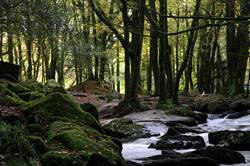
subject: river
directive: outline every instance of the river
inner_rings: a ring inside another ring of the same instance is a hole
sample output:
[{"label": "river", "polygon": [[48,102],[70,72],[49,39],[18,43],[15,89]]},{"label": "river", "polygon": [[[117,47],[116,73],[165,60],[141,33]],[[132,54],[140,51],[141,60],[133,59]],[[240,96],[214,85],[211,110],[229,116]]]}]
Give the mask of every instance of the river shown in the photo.
[{"label": "river", "polygon": [[[153,136],[149,138],[140,138],[134,141],[123,144],[123,148],[122,152],[124,159],[132,161],[139,163],[143,161],[141,159],[161,154],[161,150],[157,150],[152,148],[148,148],[151,143],[155,143],[160,137],[168,131],[168,127],[164,123],[169,120],[175,118],[179,118],[174,116],[166,116],[163,111],[157,110],[146,111],[148,112],[138,113],[134,113],[125,117],[132,119],[136,123],[144,125],[145,130],[149,131]],[[198,125],[198,126],[207,132],[199,134],[198,135],[202,136],[207,146],[209,145],[214,146],[208,143],[208,133],[210,132],[226,130],[244,130],[242,131],[250,130],[250,115],[244,116],[237,119],[227,119],[227,117],[222,117],[219,115],[209,115],[206,123]],[[239,151],[244,155],[246,159],[247,163],[239,164],[235,164],[231,166],[250,166],[250,151]],[[174,150],[182,153],[189,152],[195,149],[189,149],[187,150]],[[188,134],[194,135],[196,134],[190,133],[185,133]],[[223,166],[225,165],[220,165]]]}]

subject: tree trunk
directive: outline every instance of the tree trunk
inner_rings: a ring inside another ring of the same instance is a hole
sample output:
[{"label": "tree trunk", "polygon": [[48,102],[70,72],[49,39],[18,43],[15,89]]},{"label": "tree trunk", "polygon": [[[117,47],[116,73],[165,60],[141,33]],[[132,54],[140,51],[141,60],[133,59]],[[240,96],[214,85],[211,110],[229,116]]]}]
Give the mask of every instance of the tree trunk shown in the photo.
[{"label": "tree trunk", "polygon": [[[158,30],[156,26],[152,23],[150,25],[150,36],[151,34],[150,43],[150,59],[152,66],[153,73],[154,79],[154,86],[155,92],[154,90],[154,95],[157,96],[159,95],[159,74],[158,53],[158,39],[157,34],[158,36],[157,30]],[[153,19],[156,20],[157,20],[156,8],[155,4],[155,0],[150,0],[150,7]]]},{"label": "tree trunk", "polygon": [[28,73],[28,79],[32,79],[32,69],[33,71],[32,67],[33,69],[32,64],[32,48],[33,50],[32,46],[33,38],[31,33],[29,32],[28,32],[26,44],[27,49],[28,61],[28,70],[27,75]]},{"label": "tree trunk", "polygon": [[[94,38],[93,36],[94,47],[96,50],[97,46],[97,35],[96,24],[96,20],[94,12],[92,12],[92,16],[93,30],[93,34]],[[94,76],[95,80],[98,80],[99,78],[99,59],[96,55],[95,57],[95,72]]]},{"label": "tree trunk", "polygon": [[[167,36],[163,35],[162,34],[160,38],[159,55],[159,68],[160,72],[159,74],[160,78],[159,89],[159,104],[166,103],[167,98],[166,81],[165,73],[166,69],[165,63],[166,61],[166,55],[167,51],[166,50],[168,49]],[[167,15],[167,2],[164,0],[159,0],[160,7],[160,11],[161,15]],[[167,32],[167,28],[168,28],[166,23],[167,21],[165,17],[161,16],[160,19],[160,23],[161,31],[166,32]]]},{"label": "tree trunk", "polygon": [[150,55],[148,55],[148,50],[146,50],[147,54],[146,52],[147,56],[147,65],[146,63],[147,69],[147,93],[150,94],[151,94],[152,88],[152,59]]},{"label": "tree trunk", "polygon": [[[244,92],[244,86],[245,76],[249,54],[249,44],[250,46],[249,39],[249,22],[247,19],[246,21],[240,22],[239,25],[237,32],[237,43],[239,43],[237,50],[238,50],[238,57],[237,71],[239,71],[235,74],[237,74],[237,92],[235,93],[240,93]],[[240,13],[241,17],[245,17],[250,15],[250,4],[249,0],[240,0]]]},{"label": "tree trunk", "polygon": [[[186,50],[184,59],[180,67],[180,68],[177,73],[175,83],[175,87],[174,91],[173,100],[174,102],[178,102],[178,101],[179,83],[182,75],[184,71],[187,66],[189,60],[192,53],[195,41],[195,31],[191,31],[188,37],[188,45]],[[201,0],[196,0],[196,2],[195,9],[193,15],[195,16],[199,16],[201,3]],[[191,28],[192,28],[196,27],[199,23],[198,19],[194,19],[192,22]]]},{"label": "tree trunk", "polygon": [[3,51],[2,53],[3,47],[3,34],[1,30],[0,32],[0,60],[3,61]]},{"label": "tree trunk", "polygon": [[120,92],[120,61],[119,57],[120,59],[120,54],[119,45],[117,45],[117,57],[115,58],[117,58],[116,73],[117,87],[117,92],[121,93]]},{"label": "tree trunk", "polygon": [[[226,33],[226,41],[227,59],[227,65],[228,73],[227,80],[229,93],[234,94],[236,91],[235,86],[236,88],[236,83],[235,79],[237,79],[235,73],[236,75],[236,65],[237,61],[236,50],[236,40],[235,33],[236,29],[235,24],[234,22],[230,22],[227,24]],[[226,16],[230,18],[236,17],[235,16],[235,0],[227,0],[226,3]]]}]

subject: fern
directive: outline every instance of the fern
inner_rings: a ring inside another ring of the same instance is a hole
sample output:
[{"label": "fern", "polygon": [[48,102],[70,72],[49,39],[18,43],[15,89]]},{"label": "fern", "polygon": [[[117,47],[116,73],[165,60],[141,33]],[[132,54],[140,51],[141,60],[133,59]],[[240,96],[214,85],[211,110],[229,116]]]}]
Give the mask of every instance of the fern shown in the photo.
[{"label": "fern", "polygon": [[33,147],[26,137],[25,135],[25,131],[20,128],[22,127],[16,126],[12,126],[2,121],[0,121],[0,152],[1,154],[16,155],[18,154],[21,157],[28,159],[31,157],[33,158],[37,158],[37,155]]}]

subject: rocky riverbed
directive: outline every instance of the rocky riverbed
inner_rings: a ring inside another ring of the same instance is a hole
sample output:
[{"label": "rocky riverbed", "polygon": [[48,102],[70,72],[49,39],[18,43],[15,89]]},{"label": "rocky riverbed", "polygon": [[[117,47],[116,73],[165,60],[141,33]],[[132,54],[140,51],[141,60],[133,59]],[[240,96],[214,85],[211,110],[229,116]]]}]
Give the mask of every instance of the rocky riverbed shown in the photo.
[{"label": "rocky riverbed", "polygon": [[190,126],[184,125],[191,121],[189,118],[173,115],[166,115],[164,111],[158,110],[151,110],[149,111],[130,114],[124,117],[130,119],[135,123],[144,126],[144,130],[150,133],[152,136],[145,138],[139,138],[132,141],[123,143],[123,147],[122,154],[125,159],[129,161],[131,165],[159,165],[164,164],[181,165],[185,162],[195,166],[197,160],[201,164],[210,162],[207,158],[211,159],[211,166],[218,164],[223,165],[246,166],[250,165],[250,143],[249,139],[250,129],[250,115],[234,118],[235,119],[230,118],[234,113],[230,112],[221,114],[209,114],[206,123]]}]

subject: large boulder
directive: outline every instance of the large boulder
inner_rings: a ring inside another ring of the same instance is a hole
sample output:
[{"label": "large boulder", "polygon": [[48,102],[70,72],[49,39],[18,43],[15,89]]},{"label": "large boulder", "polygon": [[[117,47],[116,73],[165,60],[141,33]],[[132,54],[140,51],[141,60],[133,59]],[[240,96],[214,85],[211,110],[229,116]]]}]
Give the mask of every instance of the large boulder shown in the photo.
[{"label": "large boulder", "polygon": [[144,127],[141,125],[133,123],[133,121],[129,119],[125,118],[118,118],[111,121],[111,122],[106,125],[103,126],[106,134],[111,136],[117,138],[121,139],[123,142],[126,142],[134,140],[138,138],[147,137],[151,135],[148,132],[144,131]]},{"label": "large boulder", "polygon": [[238,152],[228,149],[216,147],[214,147],[208,146],[210,147],[202,148],[198,149],[193,152],[191,152],[191,154],[195,154],[200,156],[207,157],[211,158],[221,164],[229,164],[244,163],[245,161],[245,159],[243,155]]},{"label": "large boulder", "polygon": [[169,127],[167,134],[172,135],[179,133],[183,134],[188,133],[202,133],[207,132],[199,127],[195,126],[192,126],[194,127],[178,124],[176,125],[171,126],[173,127]]},{"label": "large boulder", "polygon": [[41,125],[48,125],[52,122],[57,119],[62,119],[76,122],[86,124],[102,132],[102,128],[99,123],[90,113],[86,112],[83,111],[78,103],[70,96],[66,94],[58,93],[53,93],[46,96],[36,100],[29,102],[25,105],[24,105],[22,109],[24,114],[28,119],[30,122],[41,123],[43,124]]},{"label": "large boulder", "polygon": [[174,107],[166,112],[168,114],[172,115],[176,115],[184,117],[190,117],[194,119],[199,123],[206,123],[207,121],[207,117],[208,117],[206,113],[196,112],[192,110],[189,109],[189,108],[181,106],[174,106]]},{"label": "large boulder", "polygon": [[166,134],[162,136],[160,140],[155,143],[157,144],[151,144],[150,147],[153,148],[160,150],[166,150],[179,149],[183,149],[200,148],[205,147],[205,143],[202,137],[200,136],[192,136],[176,134],[174,135],[172,135]]},{"label": "large boulder", "polygon": [[[69,165],[74,164],[78,165],[89,162],[92,163],[94,158],[96,163],[100,163],[101,160],[104,163],[108,163],[111,165],[120,165],[122,166],[124,162],[121,155],[121,150],[119,146],[114,142],[111,137],[106,136],[102,134],[98,131],[86,125],[79,125],[75,123],[59,121],[55,121],[57,122],[52,123],[48,130],[49,143],[53,148],[50,149],[64,149],[65,153],[69,151],[75,152],[75,155],[65,154]],[[43,162],[47,162],[51,156],[51,152],[53,155],[59,151],[51,150],[43,156]],[[59,156],[59,161],[53,164],[59,164],[62,162],[64,157]],[[73,159],[77,156],[81,158],[78,161]],[[95,164],[96,166],[99,164]],[[100,159],[100,161],[97,160]]]},{"label": "large boulder", "polygon": [[[161,155],[150,157],[145,159],[144,158],[142,163],[137,165],[144,166],[202,166],[219,166],[219,164],[217,162],[210,158],[199,156],[194,154],[186,153],[183,154],[171,151],[163,151],[163,154]],[[130,163],[131,165],[134,163]],[[136,164],[133,165],[137,166]]]},{"label": "large boulder", "polygon": [[231,109],[238,112],[246,111],[250,109],[250,101],[248,97],[248,99],[241,98],[239,99],[233,100],[230,105]]},{"label": "large boulder", "polygon": [[209,96],[197,98],[194,102],[192,108],[193,110],[205,113],[216,114],[218,114],[226,112],[230,110],[231,109],[229,103],[225,97],[217,95],[207,95]]},{"label": "large boulder", "polygon": [[228,148],[235,150],[250,150],[250,131],[219,131],[217,132],[209,133],[208,138],[209,136],[209,142],[216,145],[217,146]]},{"label": "large boulder", "polygon": [[14,106],[19,106],[25,104],[25,103],[18,95],[8,88],[8,81],[1,80],[0,83],[0,103],[7,105]]}]

